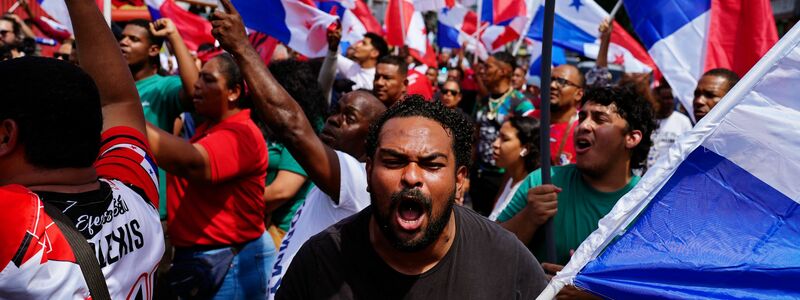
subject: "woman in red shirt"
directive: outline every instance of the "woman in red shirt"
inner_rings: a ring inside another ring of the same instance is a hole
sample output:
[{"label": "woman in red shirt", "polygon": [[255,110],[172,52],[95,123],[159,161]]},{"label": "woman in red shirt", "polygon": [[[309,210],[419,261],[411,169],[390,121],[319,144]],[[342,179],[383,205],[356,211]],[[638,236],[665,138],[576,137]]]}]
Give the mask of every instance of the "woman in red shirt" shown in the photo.
[{"label": "woman in red shirt", "polygon": [[250,118],[250,109],[243,108],[244,83],[241,72],[231,56],[223,54],[210,60],[203,66],[195,85],[193,103],[197,113],[205,119],[189,142],[171,135],[148,124],[148,136],[159,165],[169,173],[167,197],[168,216],[167,221],[169,238],[175,247],[173,265],[167,277],[173,291],[184,297],[195,298],[264,298],[268,277],[275,251],[274,245],[265,233],[263,192],[268,156],[265,142],[259,130]]}]

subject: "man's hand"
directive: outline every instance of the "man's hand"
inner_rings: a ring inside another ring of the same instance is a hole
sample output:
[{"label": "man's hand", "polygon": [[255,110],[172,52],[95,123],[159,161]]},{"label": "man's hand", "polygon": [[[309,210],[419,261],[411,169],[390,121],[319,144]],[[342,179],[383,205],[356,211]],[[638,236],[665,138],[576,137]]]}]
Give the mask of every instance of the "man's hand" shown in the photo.
[{"label": "man's hand", "polygon": [[167,37],[173,34],[177,34],[178,33],[177,29],[171,19],[167,18],[162,18],[150,23],[150,31],[153,36],[160,37]]},{"label": "man's hand", "polygon": [[220,0],[225,12],[218,10],[213,13],[211,22],[212,26],[212,35],[219,41],[222,48],[233,54],[241,54],[243,50],[249,43],[241,16],[233,5],[229,0]]},{"label": "man's hand", "polygon": [[609,20],[610,19],[604,19],[600,24],[598,29],[602,37],[603,36],[608,36],[611,34],[612,28],[611,24]]},{"label": "man's hand", "polygon": [[8,13],[4,15],[11,18],[16,21],[15,22],[19,24],[23,24],[24,22],[19,16],[13,13]]},{"label": "man's hand", "polygon": [[341,27],[341,23],[337,21],[332,26],[328,28],[327,33],[327,39],[329,51],[338,52],[338,48],[340,43],[341,37],[341,33],[342,29]]},{"label": "man's hand", "polygon": [[544,224],[549,219],[555,215],[557,211],[558,201],[558,194],[562,189],[551,184],[546,184],[529,189],[528,191],[527,198],[527,204],[530,208],[530,217],[535,224],[540,225]]},{"label": "man's hand", "polygon": [[588,292],[579,289],[572,285],[567,285],[562,288],[556,296],[556,299],[562,300],[563,299],[602,299]]}]

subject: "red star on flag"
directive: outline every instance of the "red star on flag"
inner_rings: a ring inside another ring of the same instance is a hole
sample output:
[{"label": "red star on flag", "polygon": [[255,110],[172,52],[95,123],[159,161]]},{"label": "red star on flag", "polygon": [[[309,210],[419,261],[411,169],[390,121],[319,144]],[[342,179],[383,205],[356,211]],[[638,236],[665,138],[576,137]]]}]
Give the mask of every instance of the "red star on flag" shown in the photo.
[{"label": "red star on flag", "polygon": [[615,58],[613,62],[614,64],[623,65],[625,60],[624,58],[624,54],[615,54]]}]

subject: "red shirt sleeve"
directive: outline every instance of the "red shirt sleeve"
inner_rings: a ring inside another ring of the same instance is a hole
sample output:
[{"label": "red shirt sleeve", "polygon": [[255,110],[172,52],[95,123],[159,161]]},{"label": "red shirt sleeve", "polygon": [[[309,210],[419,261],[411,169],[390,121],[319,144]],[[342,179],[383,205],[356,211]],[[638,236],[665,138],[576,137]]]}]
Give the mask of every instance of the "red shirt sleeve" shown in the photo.
[{"label": "red shirt sleeve", "polygon": [[158,169],[150,150],[145,137],[142,133],[132,128],[119,126],[103,131],[100,153],[95,164],[98,175],[103,178],[116,179],[137,188],[139,193],[157,208],[159,203],[158,192]]},{"label": "red shirt sleeve", "polygon": [[258,149],[266,147],[263,138],[260,140],[254,136],[254,132],[244,124],[238,124],[234,123],[211,133],[197,142],[204,147],[208,154],[211,167],[211,179],[212,183],[216,183],[223,182],[235,177],[257,171],[265,165],[266,156]]}]

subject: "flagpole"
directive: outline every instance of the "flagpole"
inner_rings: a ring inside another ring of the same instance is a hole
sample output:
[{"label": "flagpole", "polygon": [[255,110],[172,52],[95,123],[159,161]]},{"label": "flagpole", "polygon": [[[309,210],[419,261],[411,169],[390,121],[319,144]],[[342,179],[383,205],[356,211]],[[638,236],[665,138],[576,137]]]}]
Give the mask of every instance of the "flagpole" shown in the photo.
[{"label": "flagpole", "polygon": [[516,56],[522,43],[527,35],[528,31],[529,31],[535,16],[536,9],[538,9],[538,5],[536,8],[531,7],[534,5],[530,1],[526,1],[527,4],[529,4],[527,8],[528,10],[527,15],[530,19],[526,24],[523,31],[520,33],[520,37],[515,44],[513,49],[512,56]]},{"label": "flagpole", "polygon": [[[478,61],[478,54],[479,50],[478,49],[479,45],[478,45],[480,37],[480,33],[482,28],[482,5],[484,0],[478,0],[477,9],[477,29],[475,33],[474,43],[474,49],[475,49],[473,57],[473,61],[472,65],[474,66]],[[466,49],[462,49],[462,51],[466,51]]]},{"label": "flagpole", "polygon": [[406,0],[400,0],[398,1],[399,7],[400,19],[401,29],[402,45],[406,45],[406,40],[407,34],[405,26],[406,26],[405,22],[404,5]]},{"label": "flagpole", "polygon": [[[20,4],[19,0],[18,0],[9,8],[7,12],[10,13],[14,13],[14,12],[20,5]],[[32,16],[29,17],[33,18]]]},{"label": "flagpole", "polygon": [[618,0],[618,1],[612,10],[609,15],[609,20],[614,20],[615,16],[622,6],[623,2],[623,0]]},{"label": "flagpole", "polygon": [[[545,0],[544,28],[542,44],[541,71],[541,107],[540,132],[541,174],[542,184],[551,184],[550,161],[550,103],[551,99],[550,90],[553,40],[555,0]],[[553,218],[549,218],[543,226],[545,242],[545,258],[539,258],[546,262],[557,263],[556,249],[554,239]]]}]

